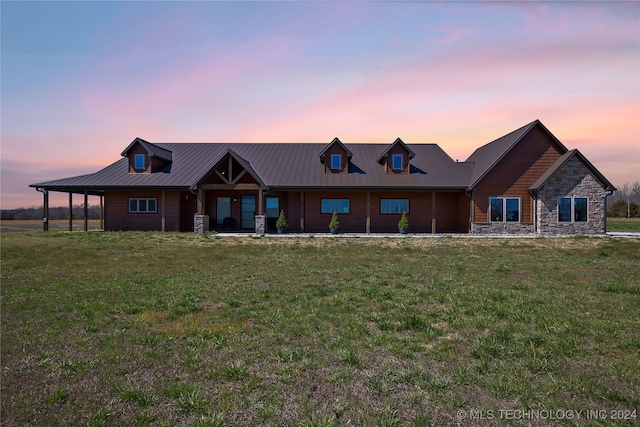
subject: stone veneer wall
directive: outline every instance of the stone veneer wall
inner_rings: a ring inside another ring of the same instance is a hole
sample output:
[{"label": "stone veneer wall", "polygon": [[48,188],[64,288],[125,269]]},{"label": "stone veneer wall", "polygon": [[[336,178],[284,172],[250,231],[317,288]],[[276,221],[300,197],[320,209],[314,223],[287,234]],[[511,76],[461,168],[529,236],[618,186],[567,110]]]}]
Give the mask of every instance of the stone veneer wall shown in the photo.
[{"label": "stone veneer wall", "polygon": [[493,234],[497,235],[516,234],[534,234],[534,223],[510,222],[495,222],[493,223],[473,223],[471,234],[482,234],[489,235]]},{"label": "stone veneer wall", "polygon": [[[536,211],[538,212],[538,234],[545,235],[594,234],[605,234],[606,202],[606,192],[601,183],[593,177],[590,170],[574,155],[547,182],[538,195]],[[588,207],[587,222],[558,222],[557,201],[558,197],[586,197]]]}]

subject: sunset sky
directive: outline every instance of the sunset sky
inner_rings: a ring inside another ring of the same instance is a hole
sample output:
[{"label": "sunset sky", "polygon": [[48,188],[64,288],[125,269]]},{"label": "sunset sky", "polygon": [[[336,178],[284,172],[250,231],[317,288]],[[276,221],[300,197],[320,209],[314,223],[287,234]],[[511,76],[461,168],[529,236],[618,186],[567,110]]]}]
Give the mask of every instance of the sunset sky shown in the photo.
[{"label": "sunset sky", "polygon": [[[539,118],[568,149],[578,148],[614,185],[640,180],[640,2],[288,2],[1,2],[1,208],[42,205],[42,195],[27,184],[94,172],[119,159],[122,151],[137,136],[151,142],[327,142],[338,136],[344,143],[372,142],[390,143],[398,137],[409,143],[438,143],[453,159],[465,160],[476,148]],[[52,193],[51,206],[68,204],[67,194]]]}]

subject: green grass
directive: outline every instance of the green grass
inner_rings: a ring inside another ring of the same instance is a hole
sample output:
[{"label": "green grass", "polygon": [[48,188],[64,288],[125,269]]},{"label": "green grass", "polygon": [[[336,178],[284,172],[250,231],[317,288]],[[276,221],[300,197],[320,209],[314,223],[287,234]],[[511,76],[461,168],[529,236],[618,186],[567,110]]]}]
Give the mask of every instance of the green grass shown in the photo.
[{"label": "green grass", "polygon": [[631,218],[629,219],[625,218],[607,218],[607,232],[640,232],[640,218]]},{"label": "green grass", "polygon": [[[382,238],[221,238],[172,233],[14,232],[1,235],[1,299],[2,364],[0,392],[3,426],[33,425],[274,426],[395,426],[456,425],[458,411],[493,411],[496,425],[514,425],[514,420],[498,419],[499,410],[640,410],[640,240],[584,237],[554,239]],[[552,422],[568,425],[608,425],[612,419],[564,420]],[[465,419],[460,425],[476,425],[476,421]]]}]

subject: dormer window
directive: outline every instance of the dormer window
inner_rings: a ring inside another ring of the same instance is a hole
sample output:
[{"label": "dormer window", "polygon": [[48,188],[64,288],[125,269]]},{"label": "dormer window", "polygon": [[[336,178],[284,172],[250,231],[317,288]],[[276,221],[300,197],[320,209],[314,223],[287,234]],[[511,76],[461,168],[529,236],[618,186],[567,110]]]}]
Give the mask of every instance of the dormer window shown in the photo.
[{"label": "dormer window", "polygon": [[342,158],[341,154],[331,154],[331,161],[330,168],[334,170],[338,170],[342,168],[342,162],[341,158]]},{"label": "dormer window", "polygon": [[404,167],[403,154],[393,154],[392,157],[392,169],[395,170],[402,170]]},{"label": "dormer window", "polygon": [[340,173],[348,173],[352,155],[351,151],[337,138],[334,138],[332,142],[325,147],[320,153],[320,161],[323,165],[324,173],[329,173],[333,174]]},{"label": "dormer window", "polygon": [[134,167],[135,169],[140,170],[145,168],[145,155],[143,154],[135,154],[134,162],[135,160]]},{"label": "dormer window", "polygon": [[410,161],[415,155],[413,151],[398,137],[391,145],[387,147],[377,159],[377,162],[383,166],[386,173],[393,174],[409,174],[411,169],[410,165]]}]

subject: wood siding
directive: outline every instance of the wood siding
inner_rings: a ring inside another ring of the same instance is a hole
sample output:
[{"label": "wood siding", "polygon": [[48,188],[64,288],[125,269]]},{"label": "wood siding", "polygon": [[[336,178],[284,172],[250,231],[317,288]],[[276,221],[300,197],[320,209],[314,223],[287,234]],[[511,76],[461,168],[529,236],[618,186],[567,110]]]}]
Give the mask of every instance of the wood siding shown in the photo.
[{"label": "wood siding", "polygon": [[528,191],[529,187],[562,155],[562,150],[541,127],[534,127],[523,138],[481,181],[473,191],[473,222],[480,223],[488,222],[488,214],[489,198],[502,196],[521,197],[521,223],[533,223],[533,214],[532,199]]},{"label": "wood siding", "polygon": [[[105,230],[113,231],[120,230],[140,230],[145,231],[158,230],[162,230],[162,191],[156,190],[133,190],[125,191],[107,190],[105,193]],[[165,231],[180,231],[180,192],[176,191],[165,191]],[[153,213],[129,213],[129,198],[157,198],[157,212]]]},{"label": "wood siding", "polygon": [[[432,233],[433,205],[433,192],[379,192],[371,191],[370,196],[370,233],[398,233],[397,223],[401,217],[401,213],[387,214],[381,213],[381,199],[409,199],[409,211],[407,215],[410,225],[409,231],[413,233]],[[338,213],[341,232],[366,233],[367,213],[367,192],[362,191],[342,192],[329,192],[305,191],[304,221],[306,232],[329,232],[328,225],[332,215],[321,213],[321,199],[350,199],[350,214]],[[435,205],[436,232],[445,233],[468,232],[469,216],[469,198],[461,192],[436,192]],[[295,206],[300,201],[299,192],[294,192],[295,196],[289,198],[289,222],[291,231],[299,231],[299,220],[300,208]]]}]

